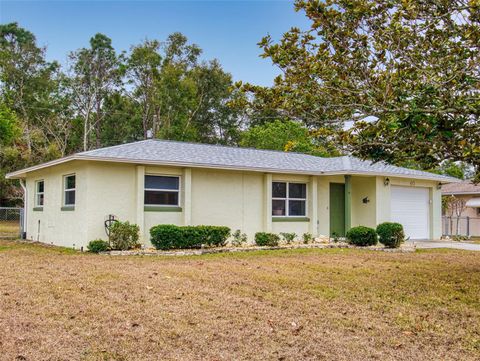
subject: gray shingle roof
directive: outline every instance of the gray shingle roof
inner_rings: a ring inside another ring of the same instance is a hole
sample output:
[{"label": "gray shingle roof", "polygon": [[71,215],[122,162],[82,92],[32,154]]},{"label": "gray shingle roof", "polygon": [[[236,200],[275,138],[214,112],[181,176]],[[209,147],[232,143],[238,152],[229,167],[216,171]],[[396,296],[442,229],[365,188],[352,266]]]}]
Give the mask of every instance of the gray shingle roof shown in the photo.
[{"label": "gray shingle roof", "polygon": [[382,162],[374,163],[349,156],[329,158],[325,158],[296,153],[224,146],[161,140],[147,140],[83,152],[75,154],[75,159],[88,159],[111,160],[158,164],[165,164],[189,166],[266,171],[285,173],[320,174],[364,174],[406,177],[436,180],[442,182],[451,182],[457,180],[454,178],[390,165]]}]

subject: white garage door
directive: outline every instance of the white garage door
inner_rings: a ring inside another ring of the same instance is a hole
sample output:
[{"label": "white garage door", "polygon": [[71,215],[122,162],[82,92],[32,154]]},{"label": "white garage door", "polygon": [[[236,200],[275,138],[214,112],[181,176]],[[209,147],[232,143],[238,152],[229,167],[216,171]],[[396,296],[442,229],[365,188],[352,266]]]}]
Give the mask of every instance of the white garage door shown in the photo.
[{"label": "white garage door", "polygon": [[402,224],[404,228],[406,236],[412,239],[426,239],[430,238],[429,225],[430,221],[429,212],[429,190],[426,188],[392,186],[391,191],[391,217],[393,222],[397,222]]}]

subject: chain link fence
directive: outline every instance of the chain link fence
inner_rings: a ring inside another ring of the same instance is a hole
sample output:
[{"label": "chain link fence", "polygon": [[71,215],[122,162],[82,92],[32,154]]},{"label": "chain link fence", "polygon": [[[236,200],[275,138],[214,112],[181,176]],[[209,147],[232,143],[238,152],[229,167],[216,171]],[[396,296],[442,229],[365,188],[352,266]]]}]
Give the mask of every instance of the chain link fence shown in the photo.
[{"label": "chain link fence", "polygon": [[23,221],[24,213],[23,208],[4,207],[0,207],[0,238],[21,238],[23,231]]},{"label": "chain link fence", "polygon": [[480,217],[453,217],[444,216],[442,219],[442,231],[444,236],[448,236],[450,237],[454,236],[475,237],[480,237]]}]

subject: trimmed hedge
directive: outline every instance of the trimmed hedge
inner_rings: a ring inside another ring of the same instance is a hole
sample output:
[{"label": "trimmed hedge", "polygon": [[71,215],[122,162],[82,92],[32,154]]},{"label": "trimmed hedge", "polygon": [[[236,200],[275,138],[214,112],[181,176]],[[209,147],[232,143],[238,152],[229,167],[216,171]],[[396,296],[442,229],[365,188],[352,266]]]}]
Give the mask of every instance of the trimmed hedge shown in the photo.
[{"label": "trimmed hedge", "polygon": [[164,225],[158,225],[150,228],[151,241],[155,248],[163,250],[176,249],[181,249],[200,248],[204,245],[210,247],[217,246],[215,247],[224,246],[230,234],[230,228],[221,226],[186,226]]},{"label": "trimmed hedge", "polygon": [[352,227],[346,234],[347,242],[350,244],[358,246],[369,246],[376,245],[378,241],[378,237],[377,233],[375,229],[363,226]]},{"label": "trimmed hedge", "polygon": [[404,242],[405,238],[403,227],[401,224],[392,222],[385,222],[377,225],[376,232],[378,233],[380,242],[387,247],[392,248],[396,248],[400,247],[401,243]]},{"label": "trimmed hedge", "polygon": [[104,252],[108,250],[109,248],[109,244],[108,242],[101,239],[95,239],[97,240],[93,240],[88,243],[87,248],[88,251],[94,253]]},{"label": "trimmed hedge", "polygon": [[255,243],[259,246],[278,246],[280,240],[280,236],[276,234],[272,233],[262,232],[259,232],[255,233]]}]

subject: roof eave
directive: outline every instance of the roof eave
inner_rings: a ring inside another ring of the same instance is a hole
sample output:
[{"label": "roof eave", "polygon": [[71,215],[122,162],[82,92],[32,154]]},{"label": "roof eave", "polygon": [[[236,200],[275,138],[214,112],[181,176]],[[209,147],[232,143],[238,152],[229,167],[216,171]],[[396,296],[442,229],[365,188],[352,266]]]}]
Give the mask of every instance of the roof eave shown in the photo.
[{"label": "roof eave", "polygon": [[355,171],[337,171],[325,172],[321,175],[357,175],[374,176],[393,177],[400,178],[417,179],[433,181],[439,182],[444,184],[449,183],[453,183],[460,182],[462,181],[455,178],[449,177],[439,177],[432,174],[432,176],[428,175],[415,175],[401,174],[389,172],[379,172],[359,171]]},{"label": "roof eave", "polygon": [[442,195],[480,195],[480,191],[472,191],[462,192],[446,191],[442,191]]},{"label": "roof eave", "polygon": [[44,163],[34,166],[26,168],[16,171],[8,173],[5,176],[6,179],[23,179],[26,177],[27,173],[46,168],[52,166],[60,164],[77,159],[79,158],[75,155],[71,155],[73,156],[69,156]]}]

